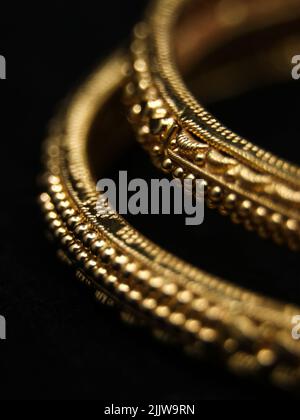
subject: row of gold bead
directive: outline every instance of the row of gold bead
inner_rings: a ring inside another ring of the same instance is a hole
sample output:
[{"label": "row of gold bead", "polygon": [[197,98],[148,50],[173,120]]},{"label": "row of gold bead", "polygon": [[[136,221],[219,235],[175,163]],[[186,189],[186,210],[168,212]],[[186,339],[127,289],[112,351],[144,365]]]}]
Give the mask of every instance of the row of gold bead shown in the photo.
[{"label": "row of gold bead", "polygon": [[[172,146],[170,137],[166,139],[166,134],[163,130],[167,130],[168,134],[176,135],[176,123],[168,113],[164,107],[162,101],[155,96],[155,90],[151,88],[151,94],[147,94],[147,91],[140,91],[131,81],[126,88],[126,103],[130,105],[129,120],[136,128],[138,139],[143,146],[150,154],[155,163],[159,165],[165,172],[170,173],[176,178],[184,178],[193,174],[185,173],[185,168],[176,165],[168,155],[168,146]],[[223,186],[221,182],[214,185],[210,182],[207,198],[207,203],[210,208],[218,208],[222,215],[231,215],[232,220],[236,223],[244,224],[247,229],[257,231],[261,237],[266,238],[271,237],[276,243],[280,244],[287,243],[291,249],[297,251],[300,247],[300,243],[299,239],[300,233],[299,225],[297,221],[284,216],[277,212],[273,212],[263,206],[243,197],[229,189]],[[154,111],[155,115],[154,122],[161,125],[162,131],[155,134],[151,133],[151,120]],[[200,153],[196,153],[195,158],[195,163],[200,166],[204,165],[205,156]],[[149,77],[145,69],[140,75],[141,79],[137,82],[137,86],[141,86],[141,80],[145,77]],[[139,98],[146,95],[151,96],[151,100],[147,101]],[[138,103],[142,101],[144,105]],[[175,144],[176,139],[173,136]],[[206,172],[202,172],[204,176]]]},{"label": "row of gold bead", "polygon": [[[185,329],[190,332],[194,333],[197,331],[200,339],[204,342],[213,342],[216,338],[216,332],[211,328],[200,328],[200,324],[198,320],[194,319],[187,320],[182,312],[176,312],[172,314],[168,301],[165,305],[161,305],[156,308],[156,314],[159,318],[166,319],[173,325],[179,327],[185,324]],[[70,253],[74,255],[77,263],[83,263],[84,269],[88,271],[93,271],[93,274],[100,275],[102,280],[106,279],[107,284],[116,286],[118,281],[116,276],[112,275],[107,276],[107,270],[101,268],[97,268],[97,274],[95,272],[97,263],[94,259],[90,259],[88,253],[81,248],[78,242],[73,242],[70,235],[67,235],[62,237],[62,245],[68,245]],[[80,224],[80,218],[75,217],[73,212],[65,209],[64,216],[68,218],[68,224],[69,228],[74,229],[76,234],[82,237],[87,246],[90,244],[93,251],[101,249],[103,244],[98,241],[92,245],[91,241],[96,239],[94,235],[86,232],[87,230],[85,225]],[[266,363],[266,359],[271,360],[275,357],[271,350],[262,349],[257,352],[257,359],[246,352],[240,352],[236,353],[252,360],[251,369],[253,372],[254,364],[254,360]],[[55,228],[56,236],[65,234],[66,230],[62,227],[60,222],[55,216],[50,201],[47,201],[46,206],[49,210],[47,218],[52,228]],[[126,294],[130,301],[141,300],[141,292],[136,290],[130,290],[128,282],[124,283],[121,282],[118,286],[118,292],[122,294]],[[154,297],[147,297],[144,301],[143,307],[146,309],[153,309],[156,304]],[[238,365],[238,360],[242,359],[236,355],[231,355],[229,359],[229,366],[235,370]],[[109,251],[104,253],[104,262],[111,262],[111,258],[114,253],[110,247]],[[233,350],[235,341],[229,338],[224,341],[224,347],[228,349],[231,347]],[[152,278],[152,285],[156,288],[163,285],[158,279]],[[148,271],[144,271],[140,278],[143,277],[148,280],[152,277]],[[171,284],[168,292],[168,287],[164,288],[167,294],[173,292]],[[182,300],[191,298],[181,292]],[[55,194],[60,194],[55,188]],[[120,257],[123,263],[126,259]],[[190,343],[189,348],[194,347]],[[60,207],[65,208],[66,204]],[[43,197],[44,202],[46,196]]]}]

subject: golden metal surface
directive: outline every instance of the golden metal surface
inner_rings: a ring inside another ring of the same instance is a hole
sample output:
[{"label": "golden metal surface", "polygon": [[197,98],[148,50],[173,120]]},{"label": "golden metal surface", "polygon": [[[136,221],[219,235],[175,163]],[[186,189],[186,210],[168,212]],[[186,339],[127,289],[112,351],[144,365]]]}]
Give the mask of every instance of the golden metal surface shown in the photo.
[{"label": "golden metal surface", "polygon": [[[96,208],[98,196],[89,164],[87,143],[92,126],[100,110],[106,109],[112,96],[123,88],[126,78],[124,70],[126,62],[123,55],[116,55],[94,74],[74,96],[67,108],[53,123],[45,149],[45,190],[40,197],[40,202],[52,236],[58,245],[60,258],[75,267],[78,279],[91,289],[99,302],[118,308],[126,322],[150,327],[156,337],[177,343],[193,354],[223,361],[231,370],[240,374],[259,375],[282,387],[300,389],[300,344],[293,340],[291,334],[291,318],[300,313],[300,309],[247,291],[195,268],[166,252],[145,238],[114,211],[109,217],[98,215]],[[165,139],[174,127],[165,119],[164,126]],[[221,192],[215,189],[210,192],[211,200],[216,200]],[[99,132],[99,142],[110,141]],[[219,158],[211,154],[212,165]],[[230,166],[232,162],[224,160],[221,165]],[[185,138],[181,138],[183,147],[188,146]],[[236,200],[232,196],[232,202],[228,198],[228,205]]]},{"label": "golden metal surface", "polygon": [[[215,32],[209,28],[211,38],[221,28],[224,32],[225,39],[232,37],[235,32],[239,34],[262,27],[299,18],[300,8],[300,0],[274,1],[261,2],[257,1],[232,1],[224,0],[211,2],[184,0],[160,0],[155,2],[147,21],[136,27],[132,47],[132,63],[131,80],[125,90],[125,102],[130,107],[129,118],[135,128],[139,140],[151,155],[155,164],[160,168],[176,177],[194,176],[207,181],[207,201],[210,208],[219,208],[221,215],[230,215],[234,222],[245,225],[247,229],[257,231],[263,238],[270,237],[279,244],[287,243],[292,250],[299,250],[300,244],[300,169],[242,138],[224,126],[199,103],[188,90],[179,71],[175,56],[176,22],[187,4],[201,5],[209,3],[211,7],[210,21],[217,20]],[[198,27],[200,34],[206,22],[204,18]]]}]

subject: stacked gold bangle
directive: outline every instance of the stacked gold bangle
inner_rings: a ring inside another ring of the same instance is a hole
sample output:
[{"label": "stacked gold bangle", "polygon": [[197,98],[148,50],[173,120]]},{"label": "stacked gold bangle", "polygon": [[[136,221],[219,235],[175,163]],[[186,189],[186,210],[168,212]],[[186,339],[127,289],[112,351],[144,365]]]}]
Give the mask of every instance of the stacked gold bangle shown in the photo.
[{"label": "stacked gold bangle", "polygon": [[[114,211],[102,214],[96,210],[99,203],[91,155],[96,146],[104,168],[108,143],[116,151],[116,142],[120,142],[120,132],[114,133],[113,127],[123,127],[122,116],[118,117],[122,90],[126,84],[127,100],[131,107],[131,117],[147,149],[154,154],[156,163],[160,162],[165,170],[170,171],[176,176],[200,175],[210,180],[208,192],[209,203],[220,207],[223,213],[230,211],[237,216],[236,206],[246,207],[246,196],[250,208],[248,221],[265,228],[266,215],[276,223],[276,235],[283,237],[295,248],[298,236],[297,205],[286,207],[284,199],[265,198],[270,189],[249,189],[249,183],[229,180],[236,173],[233,169],[247,163],[248,176],[241,167],[240,176],[252,180],[256,177],[272,177],[272,183],[286,183],[284,188],[292,188],[297,181],[297,174],[293,174],[292,166],[276,168],[276,173],[269,173],[270,165],[258,152],[251,162],[252,151],[237,147],[238,142],[229,143],[229,137],[225,136],[222,144],[217,138],[223,131],[209,123],[211,117],[206,114],[208,125],[215,133],[205,129],[202,121],[200,131],[186,118],[183,109],[179,111],[169,97],[170,90],[163,88],[164,76],[169,84],[172,80],[168,71],[157,64],[157,56],[153,52],[153,40],[149,33],[156,39],[156,29],[159,34],[157,41],[165,49],[162,31],[168,30],[167,20],[173,13],[173,8],[185,2],[161,0],[157,3],[151,22],[153,30],[149,31],[147,25],[139,25],[135,31],[137,38],[134,43],[134,85],[128,83],[128,61],[122,53],[117,54],[91,76],[53,123],[45,149],[44,191],[39,199],[53,240],[58,244],[60,258],[76,268],[77,277],[91,289],[99,301],[118,308],[126,321],[149,327],[157,337],[179,344],[190,353],[220,360],[236,373],[260,375],[278,386],[298,389],[300,384],[300,346],[291,336],[291,318],[300,313],[300,309],[288,304],[280,303],[242,289],[193,267],[163,250],[144,237]],[[267,174],[261,175],[253,173],[259,160]],[[201,163],[193,160],[201,153],[205,154]],[[155,73],[149,68],[152,57],[155,62]],[[151,42],[151,55],[148,50],[148,42]],[[162,18],[162,26],[158,23],[160,13]],[[134,102],[137,98],[147,102]],[[254,213],[251,207],[258,205]],[[256,222],[263,219],[265,224]]]},{"label": "stacked gold bangle", "polygon": [[[177,57],[174,43],[187,32],[180,44],[190,40],[188,31],[192,32],[193,25],[196,14],[198,27],[203,28],[196,46],[198,58],[205,54],[220,38],[225,40],[260,27],[287,20],[299,22],[300,9],[298,0],[278,1],[265,1],[263,5],[258,1],[202,1],[160,0],[155,3],[148,23],[137,27],[132,47],[133,81],[128,84],[126,90],[126,101],[130,106],[130,119],[133,123],[140,141],[152,155],[156,165],[177,178],[192,176],[205,179],[207,183],[207,200],[210,207],[219,209],[222,215],[230,215],[234,222],[244,224],[248,230],[257,230],[262,237],[271,237],[278,243],[286,243],[294,250],[299,250],[300,224],[300,169],[247,141],[225,127],[199,103],[188,90],[179,71],[177,62],[184,57],[189,58],[183,47],[178,47]],[[179,20],[183,6],[188,6],[192,9],[184,12],[188,15]]]}]

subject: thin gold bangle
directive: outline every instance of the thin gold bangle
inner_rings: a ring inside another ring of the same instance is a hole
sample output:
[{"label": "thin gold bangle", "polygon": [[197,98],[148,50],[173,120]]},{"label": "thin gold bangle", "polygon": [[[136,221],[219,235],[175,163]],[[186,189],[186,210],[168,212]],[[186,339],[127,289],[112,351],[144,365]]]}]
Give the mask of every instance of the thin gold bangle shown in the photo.
[{"label": "thin gold bangle", "polygon": [[[227,37],[232,36],[232,32],[250,31],[252,27],[261,27],[267,19],[267,24],[299,18],[299,0],[291,0],[278,2],[238,1],[234,2],[234,7],[242,7],[243,12],[241,20],[230,30],[220,18],[220,4],[227,4],[225,0],[213,2],[184,0],[160,0],[155,2],[146,23],[138,25],[135,31],[132,47],[132,74],[125,90],[125,103],[130,106],[129,118],[133,125],[140,141],[152,156],[156,165],[166,172],[180,178],[191,176],[205,179],[207,183],[207,200],[209,207],[219,209],[222,215],[230,215],[233,221],[244,225],[249,230],[256,230],[263,238],[270,237],[277,243],[287,243],[292,250],[300,250],[300,169],[247,141],[226,128],[203,107],[197,101],[188,90],[179,72],[174,52],[175,29],[180,15],[187,4],[210,4],[211,12],[217,21],[216,28],[225,25]],[[200,32],[203,25],[199,24]]]},{"label": "thin gold bangle", "polygon": [[300,382],[300,346],[291,337],[291,320],[300,310],[292,305],[282,304],[234,286],[222,280],[198,270],[163,250],[145,238],[128,224],[123,218],[114,212],[109,217],[97,214],[96,206],[98,199],[88,157],[88,144],[90,133],[100,111],[109,107],[111,98],[121,91],[125,80],[125,58],[120,54],[115,56],[99,69],[77,93],[61,116],[53,123],[45,149],[45,188],[39,199],[52,236],[57,241],[60,257],[76,268],[77,277],[93,291],[99,301],[119,308],[126,320],[147,326],[159,337],[177,343],[193,354],[221,358],[230,369],[239,374],[259,375],[282,387],[291,387],[298,389]]}]

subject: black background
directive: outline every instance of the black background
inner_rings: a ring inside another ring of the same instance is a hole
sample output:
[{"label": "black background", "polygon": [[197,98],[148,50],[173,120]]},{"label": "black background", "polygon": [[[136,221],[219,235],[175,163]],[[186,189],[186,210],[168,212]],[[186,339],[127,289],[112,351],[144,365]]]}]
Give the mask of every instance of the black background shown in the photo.
[{"label": "black background", "polygon": [[[0,399],[129,399],[136,400],[155,399],[263,399],[288,398],[285,394],[265,386],[234,377],[214,365],[190,360],[176,350],[165,347],[153,340],[146,332],[129,328],[121,323],[115,313],[95,304],[88,292],[74,281],[72,273],[57,261],[54,250],[44,238],[44,227],[36,202],[37,190],[36,179],[40,169],[40,150],[48,121],[63,98],[97,63],[117,46],[127,40],[133,24],[138,18],[147,2],[140,0],[113,0],[98,2],[86,1],[78,4],[64,1],[11,3],[1,8],[0,53],[7,58],[7,81],[0,81],[1,123],[1,175],[0,314],[7,318],[8,339],[0,344]],[[170,220],[138,219],[133,222],[150,236],[171,250],[206,269],[256,290],[299,303],[299,273],[297,266],[298,256],[260,240],[208,211],[207,221],[199,232],[189,232],[189,246],[185,246],[186,230],[180,223],[175,233]],[[297,161],[299,135],[296,127],[300,83],[295,83],[273,90],[269,88],[246,95],[237,103],[224,102],[215,107],[220,116],[229,119],[234,116],[235,127],[246,134],[255,134],[263,145],[283,151]],[[138,148],[133,148],[120,163],[120,170],[135,166],[135,174],[152,174],[151,166]],[[253,120],[260,117],[262,109],[268,109],[267,120],[261,118],[254,126]],[[284,122],[279,123],[280,112],[286,110]],[[275,121],[271,137],[267,128]]]}]

